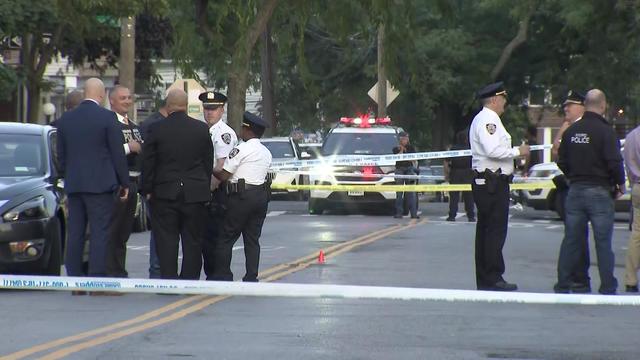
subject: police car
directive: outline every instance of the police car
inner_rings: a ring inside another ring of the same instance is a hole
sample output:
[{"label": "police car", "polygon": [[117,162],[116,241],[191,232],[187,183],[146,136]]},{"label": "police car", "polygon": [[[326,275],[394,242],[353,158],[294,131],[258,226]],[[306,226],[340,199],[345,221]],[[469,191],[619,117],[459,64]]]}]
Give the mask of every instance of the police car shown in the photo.
[{"label": "police car", "polygon": [[[537,210],[551,210],[556,212],[562,218],[564,218],[564,199],[557,195],[556,189],[534,189],[532,190],[520,190],[520,196],[525,205],[527,205]],[[555,162],[549,162],[533,165],[530,170],[527,177],[514,180],[517,182],[537,182],[549,180],[553,180],[554,178],[563,174]],[[616,211],[629,211],[630,207],[630,191],[627,191],[625,194],[615,201],[615,207]]]},{"label": "police car", "polygon": [[[294,160],[306,159],[309,156],[304,156],[296,144],[291,137],[273,137],[271,138],[264,138],[260,139],[261,143],[271,152],[273,162],[289,161]],[[284,171],[274,172],[270,172],[273,184],[297,185],[304,183],[304,176],[298,173],[299,168],[291,167],[293,168],[281,169]],[[304,191],[296,190],[272,190],[272,193],[278,193],[287,194],[297,199],[303,200],[304,195]]]},{"label": "police car", "polygon": [[[403,129],[392,126],[390,118],[372,118],[365,115],[359,117],[351,118],[343,117],[337,126],[331,129],[326,137],[321,150],[323,158],[360,155],[381,155],[392,154],[392,149],[398,145],[398,134]],[[385,174],[393,175],[396,166],[343,166],[323,165],[312,168],[309,177],[310,185],[395,185],[394,176],[380,177]],[[308,208],[310,214],[322,214],[325,209],[351,207],[359,205],[387,210],[391,213],[394,208],[396,193],[392,191],[373,192],[351,191],[311,190],[309,195]]]}]

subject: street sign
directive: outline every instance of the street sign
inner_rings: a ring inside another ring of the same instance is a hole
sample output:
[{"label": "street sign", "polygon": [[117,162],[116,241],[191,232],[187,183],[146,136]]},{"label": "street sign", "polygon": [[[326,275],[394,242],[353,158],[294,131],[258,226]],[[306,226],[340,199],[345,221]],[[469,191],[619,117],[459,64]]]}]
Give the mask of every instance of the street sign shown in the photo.
[{"label": "street sign", "polygon": [[[387,104],[385,105],[389,106],[389,104],[395,100],[400,93],[398,90],[394,89],[388,80],[387,79],[387,84],[386,88],[387,92],[386,97]],[[378,83],[377,83],[369,90],[368,94],[377,104],[378,98],[377,99],[378,94]]]}]

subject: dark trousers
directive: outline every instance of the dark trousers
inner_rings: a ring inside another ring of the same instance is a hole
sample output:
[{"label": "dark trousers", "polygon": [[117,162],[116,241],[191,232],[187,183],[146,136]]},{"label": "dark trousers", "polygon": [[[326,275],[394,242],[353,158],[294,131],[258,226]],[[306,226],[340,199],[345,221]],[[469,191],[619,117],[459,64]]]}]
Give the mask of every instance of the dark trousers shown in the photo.
[{"label": "dark trousers", "polygon": [[[152,224],[154,231],[154,239],[156,243],[156,249],[160,264],[160,271],[162,279],[178,279],[176,278],[195,280],[199,279],[202,265],[202,247],[204,223],[206,216],[206,209],[204,203],[185,203],[182,198],[174,201],[152,198],[150,202],[151,206]],[[183,256],[181,272],[178,277],[178,253],[180,240],[181,240]]]},{"label": "dark trousers", "polygon": [[212,280],[215,272],[216,248],[220,233],[224,220],[225,214],[227,210],[227,195],[221,190],[216,189],[212,194],[212,201],[209,207],[205,230],[205,234],[203,244],[203,266],[207,279],[208,280]]},{"label": "dark trousers", "polygon": [[[583,237],[583,241],[579,244],[581,248],[580,260],[571,275],[572,281],[576,285],[590,285],[589,269],[590,265],[589,240],[589,233],[588,224],[585,224],[582,237]],[[568,188],[558,189],[555,196],[561,197],[562,204],[566,204],[566,200],[568,193]],[[565,211],[565,227],[566,225],[566,209]],[[563,237],[563,242],[566,241]]]},{"label": "dark trousers", "polygon": [[[154,279],[158,279],[161,277],[160,270],[160,265],[157,253],[156,247],[156,243],[154,233],[153,225],[151,222],[151,228],[149,240],[149,249],[150,247],[149,256],[149,278]],[[151,206],[148,200],[144,199],[143,200],[146,204],[146,211],[147,215],[151,220]]]},{"label": "dark trousers", "polygon": [[604,294],[615,293],[617,288],[617,280],[614,276],[615,257],[612,248],[612,239],[615,213],[614,206],[614,201],[608,189],[602,186],[579,184],[571,184],[566,203],[565,236],[561,245],[558,263],[558,278],[557,289],[568,289],[572,280],[571,275],[580,262],[582,245],[584,241],[584,229],[591,221],[597,254],[599,274],[601,281],[599,292]]},{"label": "dark trousers", "polygon": [[[466,191],[462,192],[458,191],[449,191],[449,218],[456,218],[458,210],[458,205],[460,198],[460,193],[462,193],[462,197],[464,202],[466,214],[469,219],[475,218],[475,213],[473,195],[471,191]],[[470,184],[473,178],[473,171],[470,169],[461,169],[451,168],[449,176],[450,184]]]},{"label": "dark trousers", "polygon": [[246,263],[246,273],[242,281],[257,281],[259,264],[260,250],[259,239],[267,212],[269,197],[269,190],[261,189],[250,189],[241,195],[237,193],[229,195],[227,213],[225,217],[220,237],[216,247],[216,254],[215,271],[213,279],[217,280],[232,281],[233,275],[231,268],[232,250],[235,243],[242,233]]},{"label": "dark trousers", "polygon": [[478,214],[476,227],[475,246],[476,280],[478,289],[494,286],[498,282],[504,280],[502,276],[505,270],[505,266],[502,251],[506,239],[508,222],[509,204],[509,181],[505,175],[497,176],[494,186],[488,186],[489,181],[485,184],[477,184],[473,180],[472,185],[472,191]]},{"label": "dark trousers", "polygon": [[74,193],[68,195],[68,209],[69,213],[68,226],[68,241],[66,250],[65,267],[69,276],[84,276],[83,263],[86,229],[89,223],[90,232],[89,236],[90,240],[89,265],[88,276],[106,276],[106,268],[105,263],[110,224],[113,212],[113,207],[116,200],[114,193],[93,194],[89,193]]},{"label": "dark trousers", "polygon": [[[408,204],[409,211],[412,217],[417,217],[417,193],[412,191],[410,192],[396,192],[395,211],[395,216],[402,216],[404,213],[404,198],[406,197]],[[413,167],[409,167],[407,168],[396,168],[395,173],[397,175],[416,175],[416,169]],[[416,179],[396,178],[395,181],[396,185],[413,185],[417,183]]]},{"label": "dark trousers", "polygon": [[127,201],[119,201],[115,202],[110,230],[110,235],[106,253],[106,267],[107,275],[111,277],[128,277],[128,273],[126,270],[126,246],[133,227],[136,207],[138,198],[136,179],[131,179]]}]

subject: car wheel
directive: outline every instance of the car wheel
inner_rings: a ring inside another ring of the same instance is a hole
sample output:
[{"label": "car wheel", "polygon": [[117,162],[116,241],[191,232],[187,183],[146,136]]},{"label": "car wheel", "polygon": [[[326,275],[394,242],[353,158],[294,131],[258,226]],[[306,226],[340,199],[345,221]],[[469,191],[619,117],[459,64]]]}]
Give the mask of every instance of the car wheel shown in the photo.
[{"label": "car wheel", "polygon": [[308,208],[309,214],[320,215],[323,213],[324,209],[323,207],[317,199],[310,198],[308,202]]},{"label": "car wheel", "polygon": [[62,242],[61,240],[64,235],[62,231],[62,227],[60,224],[60,220],[55,216],[56,228],[56,235],[52,239],[49,251],[49,260],[46,267],[45,272],[46,275],[56,276],[60,276],[61,272],[62,260]]}]

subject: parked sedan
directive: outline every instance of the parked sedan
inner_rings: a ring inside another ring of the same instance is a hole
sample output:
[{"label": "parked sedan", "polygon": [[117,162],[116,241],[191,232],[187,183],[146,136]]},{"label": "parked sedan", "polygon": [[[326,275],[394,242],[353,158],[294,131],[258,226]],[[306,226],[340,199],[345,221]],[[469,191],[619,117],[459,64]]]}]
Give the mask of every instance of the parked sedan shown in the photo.
[{"label": "parked sedan", "polygon": [[64,195],[55,170],[53,156],[56,138],[55,129],[49,126],[13,123],[0,123],[0,272],[33,273],[59,276],[63,257],[66,211],[64,205]]}]

